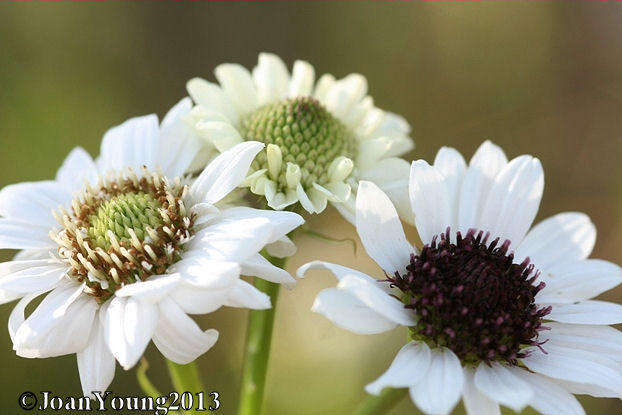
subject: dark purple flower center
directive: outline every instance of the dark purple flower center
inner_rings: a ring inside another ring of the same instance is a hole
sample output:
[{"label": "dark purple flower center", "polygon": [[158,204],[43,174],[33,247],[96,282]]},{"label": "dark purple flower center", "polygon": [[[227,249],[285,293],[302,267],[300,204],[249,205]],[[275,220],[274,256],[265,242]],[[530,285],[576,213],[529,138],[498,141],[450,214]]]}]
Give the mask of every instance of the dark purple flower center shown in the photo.
[{"label": "dark purple flower center", "polygon": [[398,273],[387,279],[404,294],[402,298],[407,308],[414,310],[418,318],[417,324],[409,329],[413,339],[424,341],[432,347],[444,346],[450,349],[465,363],[500,361],[516,365],[518,359],[526,356],[525,346],[541,346],[544,342],[538,342],[538,332],[543,329],[543,317],[550,313],[550,307],[538,308],[534,301],[536,294],[545,286],[544,282],[535,283],[539,275],[527,257],[521,264],[514,263],[514,253],[508,251],[510,240],[500,245],[498,238],[488,243],[489,235],[470,229],[464,237],[458,232],[454,243],[450,238],[450,229],[445,233],[433,238],[431,244],[424,246],[419,255],[412,255],[405,273]]}]

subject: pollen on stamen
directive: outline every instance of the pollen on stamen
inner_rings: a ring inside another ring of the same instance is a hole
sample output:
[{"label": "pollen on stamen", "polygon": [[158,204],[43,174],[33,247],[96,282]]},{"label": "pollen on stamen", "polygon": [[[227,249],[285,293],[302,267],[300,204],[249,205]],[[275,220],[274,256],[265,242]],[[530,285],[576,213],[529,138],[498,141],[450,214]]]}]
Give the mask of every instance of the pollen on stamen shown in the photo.
[{"label": "pollen on stamen", "polygon": [[388,277],[389,283],[401,291],[401,298],[407,308],[413,310],[418,318],[416,325],[409,328],[412,338],[423,341],[434,347],[444,346],[450,349],[466,364],[499,361],[514,365],[529,352],[524,350],[532,345],[541,348],[544,342],[538,341],[538,332],[547,328],[543,325],[544,317],[550,313],[550,307],[538,307],[535,303],[535,295],[544,288],[544,282],[537,282],[539,274],[527,258],[520,263],[514,263],[514,253],[509,251],[510,241],[501,242],[498,238],[489,242],[489,234],[471,229],[464,236],[458,231],[452,243],[450,229],[431,241],[418,255],[412,255],[409,264],[404,271]]}]

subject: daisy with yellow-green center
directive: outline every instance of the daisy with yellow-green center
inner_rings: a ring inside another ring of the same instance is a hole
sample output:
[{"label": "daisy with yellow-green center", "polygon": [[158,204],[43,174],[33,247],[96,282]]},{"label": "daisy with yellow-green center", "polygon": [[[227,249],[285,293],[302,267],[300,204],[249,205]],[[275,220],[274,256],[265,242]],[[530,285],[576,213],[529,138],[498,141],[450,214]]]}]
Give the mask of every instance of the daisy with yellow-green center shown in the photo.
[{"label": "daisy with yellow-green center", "polygon": [[358,181],[362,179],[374,182],[387,192],[401,211],[408,217],[407,181],[408,163],[398,157],[414,148],[408,123],[401,117],[375,107],[372,97],[368,95],[367,80],[360,74],[350,74],[340,80],[329,74],[321,76],[316,82],[314,68],[307,62],[295,61],[291,74],[279,56],[262,52],[255,68],[251,72],[239,64],[223,64],[214,69],[218,84],[197,77],[188,82],[187,88],[196,105],[188,118],[193,122],[199,135],[221,152],[241,142],[251,140],[265,143],[266,147],[252,163],[246,183],[252,193],[264,196],[267,206],[276,210],[296,210],[300,208],[309,213],[321,213],[330,201],[347,220],[354,222],[354,204]]},{"label": "daisy with yellow-green center", "polygon": [[[217,156],[194,178],[185,175],[197,158],[201,144],[183,121],[191,109],[190,99],[184,99],[172,109],[160,124],[155,115],[133,118],[107,132],[102,141],[100,156],[94,160],[81,148],[74,149],[65,160],[54,180],[13,184],[0,189],[0,249],[20,250],[15,259],[0,264],[0,305],[18,300],[9,318],[9,332],[16,355],[29,358],[45,358],[75,353],[84,395],[106,390],[114,376],[117,361],[126,371],[136,365],[151,340],[172,366],[189,364],[212,347],[219,338],[215,329],[202,330],[189,315],[210,313],[224,306],[258,309],[271,308],[270,298],[242,279],[241,275],[261,277],[276,283],[293,283],[294,279],[284,270],[271,264],[259,253],[274,243],[281,254],[292,253],[294,248],[285,235],[304,222],[296,213],[223,206],[219,203],[244,180],[250,164],[264,144],[256,142],[242,143]],[[189,382],[191,377],[171,368],[176,382]],[[44,298],[30,313],[33,304],[39,296]],[[186,373],[195,368],[185,366]]]}]

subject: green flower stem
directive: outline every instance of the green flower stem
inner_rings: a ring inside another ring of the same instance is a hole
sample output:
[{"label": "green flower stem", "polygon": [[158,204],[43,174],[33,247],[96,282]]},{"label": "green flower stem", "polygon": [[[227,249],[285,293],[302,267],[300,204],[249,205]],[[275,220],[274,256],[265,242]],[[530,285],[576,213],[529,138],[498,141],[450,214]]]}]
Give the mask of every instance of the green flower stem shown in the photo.
[{"label": "green flower stem", "polygon": [[[161,396],[164,396],[155,386],[148,377],[146,373],[149,368],[148,361],[143,357],[140,362],[140,364],[136,371],[137,380],[140,387],[145,394],[155,399]],[[169,412],[169,414],[174,415],[185,415],[185,413],[180,411],[181,412]]]},{"label": "green flower stem", "polygon": [[388,413],[390,410],[406,396],[408,392],[407,388],[394,389],[390,388],[385,388],[379,396],[368,395],[355,410],[354,415],[380,415]]},{"label": "green flower stem", "polygon": [[176,391],[180,393],[180,394],[186,391],[193,393],[204,391],[204,388],[200,379],[199,373],[195,362],[183,365],[175,363],[169,360],[166,360],[173,385]]},{"label": "green flower stem", "polygon": [[[276,305],[280,286],[276,284],[255,277],[255,287],[269,296],[273,307],[266,310],[250,310],[249,314],[244,354],[244,362],[242,374],[242,380],[238,411],[238,415],[260,415],[263,399],[271,342]],[[273,265],[281,268],[285,266],[286,260],[263,254]]]},{"label": "green flower stem", "polygon": [[[174,390],[180,394],[187,392],[195,393],[204,391],[204,388],[200,379],[198,370],[195,361],[185,365],[177,364],[167,359],[166,360]],[[198,411],[194,409],[188,411],[184,411],[184,414],[204,414],[204,411]]]},{"label": "green flower stem", "polygon": [[143,357],[138,368],[137,369],[136,374],[139,385],[146,394],[151,397],[156,398],[162,395],[153,384],[148,377],[146,373],[149,367],[148,361]]}]

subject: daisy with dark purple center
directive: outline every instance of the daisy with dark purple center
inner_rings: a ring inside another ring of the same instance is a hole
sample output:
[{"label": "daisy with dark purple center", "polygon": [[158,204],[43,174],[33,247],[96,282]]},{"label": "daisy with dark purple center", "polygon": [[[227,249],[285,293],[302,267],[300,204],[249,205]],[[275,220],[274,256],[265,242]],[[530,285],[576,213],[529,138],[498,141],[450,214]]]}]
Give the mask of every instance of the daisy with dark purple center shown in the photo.
[{"label": "daisy with dark purple center", "polygon": [[365,389],[373,395],[390,396],[385,388],[408,388],[412,400],[425,414],[449,414],[461,398],[469,415],[499,415],[501,404],[518,412],[528,405],[545,415],[585,414],[573,394],[587,394],[599,397],[622,397],[622,334],[608,325],[622,323],[622,305],[591,299],[621,283],[622,272],[619,266],[603,260],[587,259],[595,243],[596,229],[586,215],[572,212],[555,215],[531,228],[543,192],[544,176],[539,160],[525,154],[508,162],[501,148],[485,141],[468,165],[455,149],[442,148],[431,166],[422,159],[412,163],[409,191],[416,226],[424,247],[419,251],[407,241],[397,213],[387,196],[374,183],[360,182],[356,203],[356,227],[366,251],[386,273],[380,280],[339,265],[317,261],[304,265],[298,272],[302,276],[311,268],[326,268],[340,280],[336,288],[327,288],[318,295],[312,308],[339,326],[359,334],[381,333],[401,325],[407,327],[411,341],[402,348],[387,371]]}]

